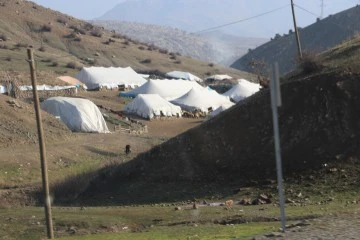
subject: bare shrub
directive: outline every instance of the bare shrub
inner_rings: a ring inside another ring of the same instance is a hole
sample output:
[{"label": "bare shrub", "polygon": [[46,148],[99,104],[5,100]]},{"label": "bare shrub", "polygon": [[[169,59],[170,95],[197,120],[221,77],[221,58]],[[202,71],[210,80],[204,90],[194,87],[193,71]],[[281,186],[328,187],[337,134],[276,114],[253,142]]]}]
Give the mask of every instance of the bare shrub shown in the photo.
[{"label": "bare shrub", "polygon": [[45,52],[46,50],[44,46],[41,46],[38,50],[42,52]]},{"label": "bare shrub", "polygon": [[50,66],[53,67],[57,67],[59,65],[57,61],[56,63],[55,61],[51,63]]},{"label": "bare shrub", "polygon": [[140,61],[140,63],[147,64],[151,63],[153,61],[149,58],[147,58],[145,59]]},{"label": "bare shrub", "polygon": [[168,50],[166,49],[159,49],[159,52],[163,54],[168,54]]},{"label": "bare shrub", "polygon": [[178,60],[173,63],[180,64],[183,62],[181,60]]},{"label": "bare shrub", "polygon": [[40,29],[41,32],[51,32],[52,30],[52,26],[45,24],[41,26]]},{"label": "bare shrub", "polygon": [[64,16],[61,16],[57,18],[57,22],[63,24],[67,24],[68,23],[68,19]]},{"label": "bare shrub", "polygon": [[118,33],[116,33],[111,36],[114,38],[119,39],[124,38],[124,36]]},{"label": "bare shrub", "polygon": [[302,72],[307,74],[315,72],[321,70],[323,66],[317,58],[316,53],[311,51],[305,51],[307,52],[303,52],[302,57],[303,58],[297,57],[296,61],[298,66],[302,71]]},{"label": "bare shrub", "polygon": [[143,50],[145,50],[145,47],[143,46],[139,46],[138,49]]},{"label": "bare shrub", "polygon": [[213,74],[210,72],[206,72],[205,75],[207,76],[211,76]]},{"label": "bare shrub", "polygon": [[90,23],[86,22],[84,26],[84,29],[89,31],[94,29],[96,27]]},{"label": "bare shrub", "polygon": [[2,44],[1,46],[0,44],[0,49],[8,49],[8,46],[4,44]]},{"label": "bare shrub", "polygon": [[102,33],[103,34],[101,30],[102,29],[96,28],[95,28],[91,30],[90,34],[95,37],[102,37]]},{"label": "bare shrub", "polygon": [[76,69],[78,66],[76,62],[72,61],[66,64],[66,66],[67,68]]},{"label": "bare shrub", "polygon": [[11,60],[12,62],[12,58],[9,56],[5,58],[5,60],[10,62]]},{"label": "bare shrub", "polygon": [[171,54],[170,59],[175,60],[177,59],[177,56],[176,55],[172,55]]},{"label": "bare shrub", "polygon": [[250,68],[251,68],[253,73],[258,76],[257,77],[259,83],[262,87],[267,88],[269,87],[270,79],[269,67],[267,63],[263,60],[252,59],[249,63]]},{"label": "bare shrub", "polygon": [[8,39],[8,38],[4,33],[0,33],[0,40],[5,41],[9,40]]},{"label": "bare shrub", "polygon": [[210,67],[214,67],[214,63],[209,63],[208,66]]},{"label": "bare shrub", "polygon": [[130,45],[130,42],[127,40],[122,43],[125,45]]},{"label": "bare shrub", "polygon": [[41,62],[49,63],[53,61],[51,58],[45,58],[47,59],[42,59]]},{"label": "bare shrub", "polygon": [[71,25],[69,28],[74,30],[75,35],[77,33],[84,35],[86,35],[87,31],[82,28],[80,27],[82,26],[75,25]]}]

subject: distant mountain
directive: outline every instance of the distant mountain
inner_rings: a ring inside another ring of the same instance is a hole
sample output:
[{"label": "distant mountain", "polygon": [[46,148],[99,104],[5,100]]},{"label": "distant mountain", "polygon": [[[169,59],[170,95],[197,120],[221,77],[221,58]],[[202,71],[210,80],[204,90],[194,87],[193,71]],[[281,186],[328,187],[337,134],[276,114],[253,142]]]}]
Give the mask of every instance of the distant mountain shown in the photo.
[{"label": "distant mountain", "polygon": [[[145,0],[129,1],[129,0],[118,4],[96,20],[114,20],[135,22],[165,26],[177,28],[190,32],[195,32],[219,25],[255,14],[254,9],[257,5],[250,1],[228,0]],[[247,27],[243,24],[234,24],[223,29],[234,34],[241,33],[241,36],[259,36],[258,28],[261,28],[261,22],[255,21],[251,21],[251,27]]]},{"label": "distant mountain", "polygon": [[[318,19],[317,22],[302,29],[300,29],[300,39],[303,52],[320,53],[356,35],[360,33],[360,6],[357,6],[341,12],[334,15],[330,15],[322,20]],[[279,35],[270,41],[251,51],[233,63],[231,67],[241,70],[251,72],[253,69],[249,66],[249,62],[254,61],[264,61],[266,65],[271,65],[274,61],[279,63],[280,72],[283,74],[293,70],[296,66],[297,47],[296,45],[295,34],[290,32],[282,36]]]},{"label": "distant mountain", "polygon": [[229,65],[247,52],[249,48],[253,48],[265,42],[266,40],[262,38],[248,38],[235,36],[216,31],[200,34],[192,34],[182,30],[175,28],[151,24],[147,24],[112,20],[94,20],[93,23],[100,25],[109,30],[114,30],[118,33],[126,35],[141,42],[155,45],[161,48],[166,49],[172,52],[178,52],[183,55],[202,60],[217,63],[224,65]]}]

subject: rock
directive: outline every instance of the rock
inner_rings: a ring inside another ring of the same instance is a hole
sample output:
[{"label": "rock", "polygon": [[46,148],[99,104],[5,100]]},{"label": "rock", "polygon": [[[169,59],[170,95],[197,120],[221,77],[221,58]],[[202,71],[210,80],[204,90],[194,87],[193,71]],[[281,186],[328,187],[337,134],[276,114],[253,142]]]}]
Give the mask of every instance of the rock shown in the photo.
[{"label": "rock", "polygon": [[178,207],[175,207],[175,211],[179,211],[182,210],[180,206],[176,206]]}]

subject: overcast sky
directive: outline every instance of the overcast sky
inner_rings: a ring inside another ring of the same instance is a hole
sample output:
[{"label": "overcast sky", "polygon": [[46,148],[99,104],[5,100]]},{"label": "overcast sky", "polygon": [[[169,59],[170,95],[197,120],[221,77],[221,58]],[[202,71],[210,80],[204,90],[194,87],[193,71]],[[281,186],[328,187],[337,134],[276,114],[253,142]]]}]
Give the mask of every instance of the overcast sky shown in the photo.
[{"label": "overcast sky", "polygon": [[[85,20],[89,20],[97,18],[103,15],[104,13],[113,8],[119,3],[127,1],[137,1],[135,0],[32,0],[41,5],[70,15]],[[289,20],[289,8],[285,8],[274,13],[261,17],[261,23],[265,23],[264,26],[256,36],[269,37],[274,36],[274,33],[287,33],[292,26],[291,17]],[[235,19],[224,19],[224,24],[256,15],[272,10],[290,3],[290,0],[238,0],[246,2],[249,9],[239,9],[239,18]],[[321,12],[321,0],[294,0],[295,4],[309,11],[314,14],[312,14],[296,7],[296,13],[298,24],[299,26],[304,27],[314,22],[317,19],[315,15],[320,16]],[[360,0],[323,0],[325,5],[324,10],[324,17],[352,7],[360,3]],[[287,21],[278,22],[279,16],[284,18]],[[238,23],[239,24],[244,24],[244,27],[251,27],[251,21],[250,24]],[[146,9],[139,9],[139,11],[146,11]],[[277,28],[271,29],[276,24]],[[207,0],[210,1],[220,1],[218,0]],[[187,0],[190,1],[198,1],[196,0]],[[276,19],[274,16],[276,13]]]}]

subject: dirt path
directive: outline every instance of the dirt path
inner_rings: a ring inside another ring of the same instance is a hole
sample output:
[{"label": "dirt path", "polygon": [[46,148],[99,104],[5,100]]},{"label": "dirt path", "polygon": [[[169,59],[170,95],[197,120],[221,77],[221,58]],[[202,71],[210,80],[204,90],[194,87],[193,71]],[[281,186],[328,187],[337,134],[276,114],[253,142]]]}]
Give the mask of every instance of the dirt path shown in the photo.
[{"label": "dirt path", "polygon": [[308,223],[311,225],[304,226],[300,226],[289,228],[287,232],[283,234],[274,233],[263,236],[254,237],[253,240],[264,240],[278,238],[289,240],[346,240],[353,239],[355,240],[360,238],[360,209],[352,213],[335,215],[330,215],[313,220]]}]

